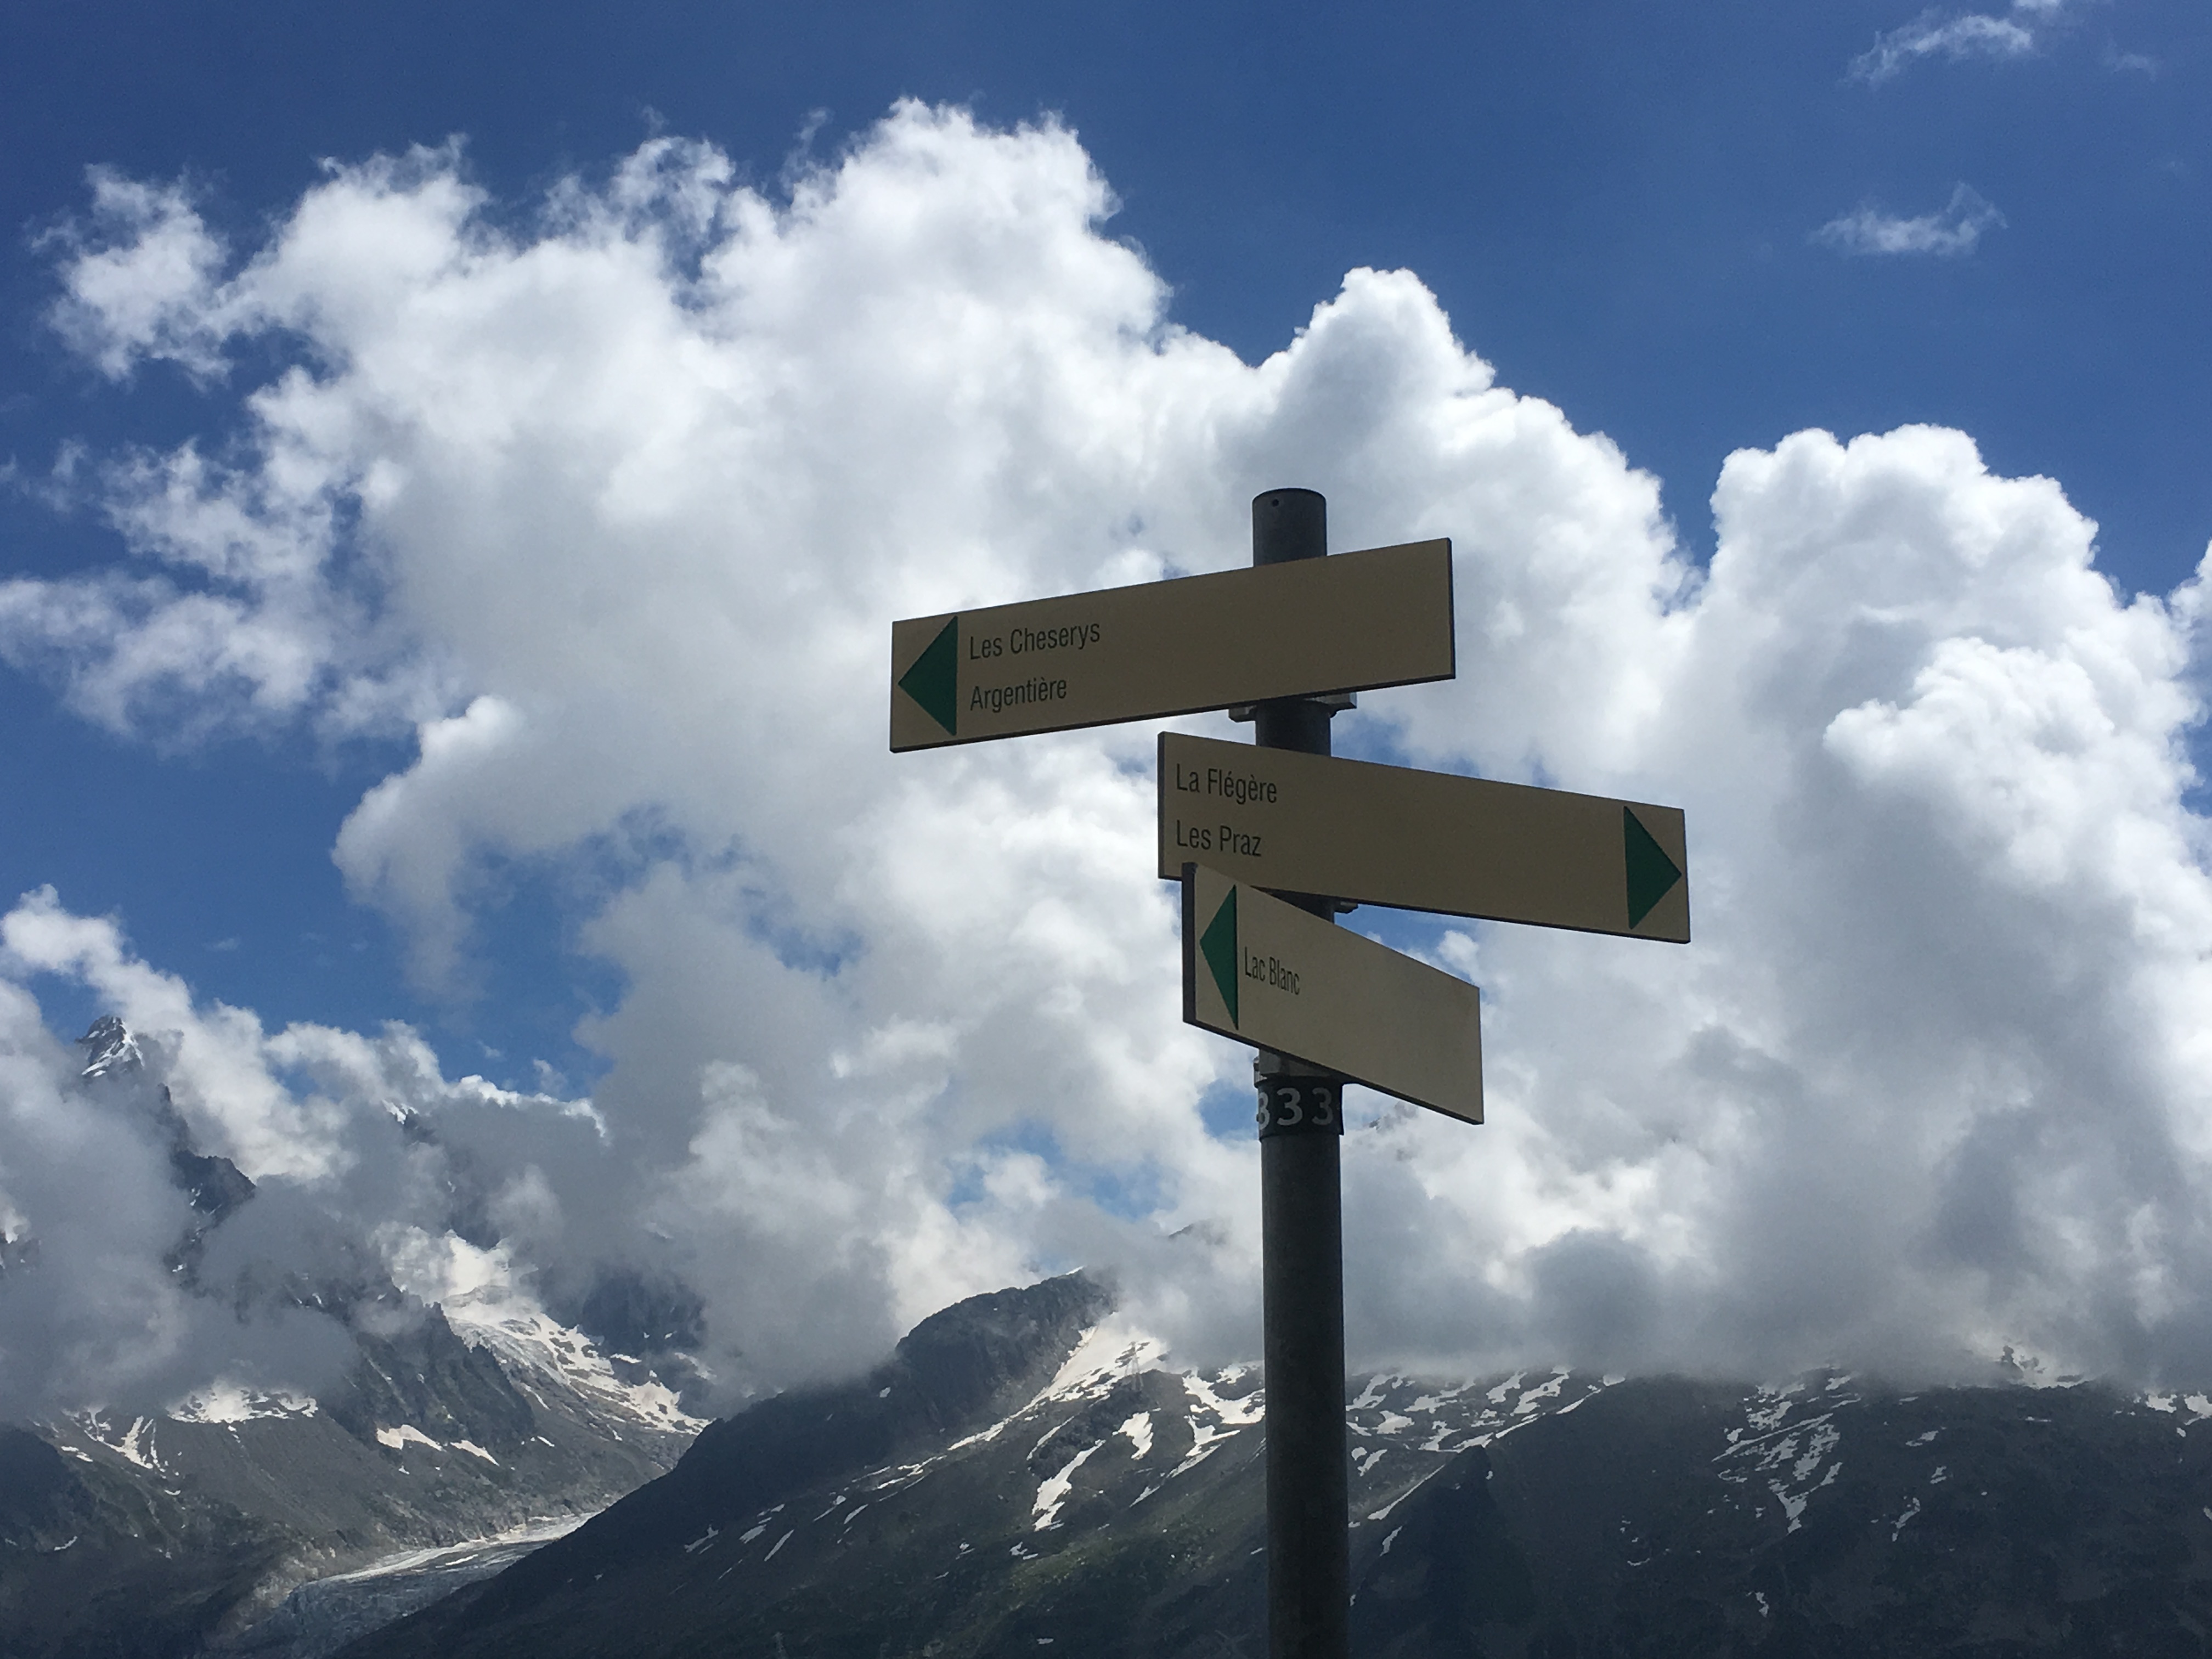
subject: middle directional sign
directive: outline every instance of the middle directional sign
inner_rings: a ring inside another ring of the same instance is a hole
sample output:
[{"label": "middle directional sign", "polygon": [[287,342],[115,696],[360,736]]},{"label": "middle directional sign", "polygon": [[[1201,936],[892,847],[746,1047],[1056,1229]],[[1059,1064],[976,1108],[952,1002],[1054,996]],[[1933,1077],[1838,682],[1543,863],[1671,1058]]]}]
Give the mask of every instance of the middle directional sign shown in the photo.
[{"label": "middle directional sign", "polygon": [[893,623],[890,747],[897,751],[1224,708],[1231,705],[1450,678],[1455,672],[1450,542],[1440,539]]},{"label": "middle directional sign", "polygon": [[1690,939],[1684,816],[1679,809],[1169,733],[1161,734],[1158,757],[1158,875],[1172,880],[1194,860],[1267,889],[1434,912],[1685,943]]},{"label": "middle directional sign", "polygon": [[1182,869],[1185,1022],[1299,1060],[1468,1121],[1480,1123],[1483,1115],[1479,990],[1474,986],[1200,864]]}]

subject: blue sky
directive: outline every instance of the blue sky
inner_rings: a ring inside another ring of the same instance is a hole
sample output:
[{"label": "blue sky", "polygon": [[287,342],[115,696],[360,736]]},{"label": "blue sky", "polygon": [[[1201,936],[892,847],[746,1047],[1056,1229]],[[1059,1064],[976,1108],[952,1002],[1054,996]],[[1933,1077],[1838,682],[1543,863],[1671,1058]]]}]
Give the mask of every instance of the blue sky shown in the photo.
[{"label": "blue sky", "polygon": [[[1121,201],[1111,232],[1135,241],[1175,290],[1174,319],[1255,361],[1280,347],[1352,266],[1413,269],[1508,384],[1555,403],[1658,475],[1685,543],[1710,550],[1709,491],[1723,455],[1809,425],[1847,434],[1930,421],[1971,431],[1998,471],[2052,475],[2100,528],[2100,566],[2124,586],[2164,592],[2192,568],[2212,535],[2212,15],[2191,4],[2111,3],[2029,12],[2031,49],[1931,51],[1880,80],[1852,67],[1929,13],[1907,5],[1193,7],[361,5],[30,3],[0,21],[0,217],[15,230],[0,270],[0,449],[18,473],[0,512],[8,568],[58,571],[102,551],[102,531],[27,491],[68,442],[163,441],[207,425],[208,403],[159,368],[121,394],[95,386],[40,323],[55,283],[38,234],[84,206],[87,167],[193,181],[216,222],[251,227],[315,180],[319,165],[464,135],[470,173],[516,201],[571,168],[593,173],[653,131],[711,139],[768,185],[802,142],[826,155],[903,96],[964,103],[994,122],[1059,113],[1075,129]],[[194,966],[210,991],[291,1017],[420,1020],[468,1066],[475,1038],[589,1066],[565,1042],[577,980],[604,998],[587,963],[538,967],[562,942],[557,901],[523,878],[497,919],[496,996],[458,1017],[407,992],[382,923],[347,903],[325,854],[337,824],[391,753],[271,754],[258,742],[167,756],[88,732],[21,675],[8,674],[0,886],[54,881],[79,908],[120,909],[149,951]],[[1814,237],[1864,204],[1905,219],[1941,213],[1962,183],[2003,216],[1967,254],[1850,255]]]},{"label": "blue sky", "polygon": [[[1467,549],[1586,520],[1592,544],[1642,548],[1638,488],[1584,440],[1600,433],[1658,483],[1675,605],[1717,544],[1710,501],[1726,457],[1817,427],[1844,439],[1925,422],[1968,434],[1993,478],[2050,477],[2097,530],[2094,563],[2126,599],[2185,583],[2211,540],[2212,12],[2177,0],[2029,0],[1983,9],[1910,4],[1042,8],[1032,6],[125,5],[24,0],[0,16],[0,575],[66,585],[147,556],[117,530],[118,459],[191,445],[256,477],[254,404],[290,368],[346,380],[305,310],[271,325],[228,323],[213,289],[191,298],[221,368],[139,339],[111,374],[55,320],[76,258],[105,245],[89,168],[163,192],[224,249],[222,275],[278,246],[302,202],[378,157],[459,140],[449,174],[482,189],[474,231],[553,246],[546,204],[570,179],[612,202],[623,159],[656,137],[709,145],[772,204],[848,156],[890,156],[884,121],[900,99],[970,112],[984,134],[1064,122],[1118,204],[1097,232],[1127,245],[1168,290],[1164,320],[1256,368],[1291,346],[1356,268],[1411,271],[1500,387],[1556,406],[1577,437],[1545,483],[1460,498],[1428,478],[1386,500],[1391,452],[1364,471],[1346,459],[1367,404],[1420,403],[1366,360],[1312,431],[1260,449],[1305,477],[1221,476],[1221,518],[1148,483],[1116,510],[1185,538],[1170,563],[1231,562],[1243,497],[1267,482],[1328,488],[1346,541],[1449,532]],[[403,790],[388,841],[363,833],[349,896],[332,849],[381,782],[422,775],[430,726],[495,746],[530,697],[471,660],[459,623],[398,662],[438,691],[402,720],[243,721],[150,682],[131,720],[99,725],[64,692],[95,649],[48,619],[0,673],[0,899],[51,884],[70,914],[117,917],[143,959],[267,1024],[415,1024],[452,1073],[536,1087],[538,1059],[581,1088],[653,1030],[688,1057],[715,1054],[684,984],[648,990],[625,928],[665,880],[690,893],[737,880],[745,937],[771,939],[792,971],[834,977],[882,945],[866,917],[788,884],[772,827],[732,805],[727,840],[702,830],[673,778],[585,808],[556,830],[489,825],[495,786],[452,823]],[[1613,672],[1598,644],[1577,668],[1501,667],[1494,700],[1462,619],[1463,721],[1493,707],[1513,738],[1446,737],[1442,713],[1347,738],[1370,753],[1679,798],[1597,727],[1567,734],[1540,713]],[[2016,639],[2006,581],[1971,575],[1876,609],[1938,618],[1896,679],[1868,678],[1805,731],[1905,765],[1837,711],[1905,705],[1912,672]],[[951,551],[862,599],[882,614],[1024,596],[957,587],[983,568]],[[1740,479],[1747,547],[1788,542],[1780,465]],[[69,970],[37,980],[49,1023],[79,1026],[104,1006],[97,975]],[[1791,592],[1857,569],[1850,516],[1838,507]],[[1407,343],[1429,325],[1398,289],[1367,288],[1347,309]],[[1983,488],[1940,443],[1917,453],[1957,507]],[[1419,928],[1406,935],[1472,972],[1500,946]],[[1022,577],[1069,586],[1121,566],[1073,551]],[[1683,788],[1734,803],[1747,791],[1686,757]],[[465,917],[454,962],[423,967],[444,912]],[[1001,1115],[974,1146],[1053,1146]],[[829,451],[872,417],[864,397],[821,428]],[[996,179],[988,146],[958,140],[944,165]],[[945,1179],[967,1194],[1014,1167],[970,1161]],[[1083,253],[1097,284],[1133,281],[1103,244]],[[2074,533],[2061,504],[2034,495],[2049,546]],[[1014,511],[983,490],[963,536]],[[1663,658],[1663,617],[1620,649]],[[930,497],[889,492],[890,510],[930,517]],[[792,550],[745,553],[772,583]],[[1006,176],[1041,180],[1056,163],[1039,151]],[[947,1086],[989,1094],[982,1064]],[[1759,947],[1808,957],[1814,934]]]}]

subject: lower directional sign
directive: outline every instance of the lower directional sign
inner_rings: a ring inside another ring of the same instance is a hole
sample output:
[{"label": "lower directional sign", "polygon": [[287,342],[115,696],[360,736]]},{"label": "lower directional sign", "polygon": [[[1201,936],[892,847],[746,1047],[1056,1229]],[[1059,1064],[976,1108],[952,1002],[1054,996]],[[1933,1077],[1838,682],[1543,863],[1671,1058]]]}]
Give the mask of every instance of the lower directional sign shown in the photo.
[{"label": "lower directional sign", "polygon": [[1340,1073],[1373,1088],[1468,1121],[1483,1121],[1479,990],[1474,986],[1201,865],[1186,863],[1182,867],[1184,1020],[1201,1028]]}]

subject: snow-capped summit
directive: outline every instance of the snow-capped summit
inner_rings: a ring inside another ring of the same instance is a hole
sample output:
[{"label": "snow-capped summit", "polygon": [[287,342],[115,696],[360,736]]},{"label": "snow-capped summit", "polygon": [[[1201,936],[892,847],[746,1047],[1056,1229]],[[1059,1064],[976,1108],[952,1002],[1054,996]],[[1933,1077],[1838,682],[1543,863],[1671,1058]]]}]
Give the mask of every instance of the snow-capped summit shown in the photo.
[{"label": "snow-capped summit", "polygon": [[112,1014],[98,1018],[77,1042],[88,1056],[80,1075],[87,1080],[137,1073],[144,1069],[144,1057],[137,1039],[120,1018]]}]

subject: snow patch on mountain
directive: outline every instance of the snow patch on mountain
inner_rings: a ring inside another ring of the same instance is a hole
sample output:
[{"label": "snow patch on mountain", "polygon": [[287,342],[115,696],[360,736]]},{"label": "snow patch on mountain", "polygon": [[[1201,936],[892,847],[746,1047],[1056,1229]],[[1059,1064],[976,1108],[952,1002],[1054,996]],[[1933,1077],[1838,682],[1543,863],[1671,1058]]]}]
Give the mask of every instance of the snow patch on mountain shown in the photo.
[{"label": "snow patch on mountain", "polygon": [[1140,1461],[1149,1455],[1153,1443],[1152,1413],[1146,1411],[1134,1413],[1120,1425],[1117,1431],[1131,1443],[1133,1458]]},{"label": "snow patch on mountain", "polygon": [[1102,1442],[1086,1448],[1078,1453],[1053,1475],[1042,1482],[1033,1502],[1034,1530],[1045,1531],[1057,1524],[1059,1512],[1070,1493],[1077,1471],[1101,1449]]},{"label": "snow patch on mountain", "polygon": [[230,1425],[264,1419],[314,1416],[320,1408],[317,1399],[288,1391],[269,1394],[225,1379],[188,1394],[168,1407],[165,1415],[179,1423]]},{"label": "snow patch on mountain", "polygon": [[[1121,1380],[1163,1367],[1169,1350],[1158,1339],[1111,1318],[1085,1329],[1077,1344],[1050,1381],[1019,1408],[984,1428],[957,1440],[946,1448],[946,1454],[993,1443],[1012,1423],[1049,1407],[1084,1403],[1104,1398]],[[1058,1431],[1055,1425],[1043,1439]]]},{"label": "snow patch on mountain", "polygon": [[1859,1395],[1846,1391],[1850,1377],[1837,1374],[1817,1386],[1807,1379],[1759,1388],[1745,1401],[1745,1425],[1728,1431],[1726,1448],[1715,1457],[1722,1480],[1738,1486],[1757,1484],[1774,1499],[1790,1532],[1799,1531],[1814,1494],[1835,1484],[1844,1465],[1832,1457],[1843,1437],[1835,1415],[1840,1408],[1858,1403]]},{"label": "snow patch on mountain", "polygon": [[2148,1409],[2163,1413],[2178,1413],[2183,1415],[2191,1423],[2212,1417],[2212,1398],[2200,1393],[2193,1393],[2178,1397],[2171,1393],[2154,1390],[2140,1395],[2141,1402]]},{"label": "snow patch on mountain", "polygon": [[504,1291],[487,1289],[443,1304],[446,1317],[463,1342],[490,1351],[515,1386],[542,1407],[547,1403],[542,1390],[550,1388],[610,1422],[627,1421],[665,1434],[696,1434],[708,1421],[685,1412],[678,1395],[649,1374],[639,1382],[628,1382],[617,1373],[610,1358],[579,1332],[556,1321],[533,1304]]},{"label": "snow patch on mountain", "polygon": [[156,1419],[136,1415],[127,1425],[120,1425],[103,1410],[91,1410],[70,1414],[70,1419],[85,1437],[143,1470],[167,1477],[173,1473],[160,1457],[156,1443]]},{"label": "snow patch on mountain", "polygon": [[1089,1328],[1052,1380],[1030,1403],[1033,1407],[1056,1401],[1073,1401],[1103,1397],[1120,1379],[1162,1367],[1169,1353],[1165,1344],[1157,1338],[1116,1320],[1109,1320]]},{"label": "snow patch on mountain", "polygon": [[1265,1420],[1264,1391],[1258,1389],[1241,1396],[1224,1394],[1221,1389],[1232,1387],[1250,1373],[1248,1367],[1231,1366],[1209,1378],[1197,1372],[1184,1374],[1179,1378],[1193,1407],[1188,1420],[1193,1436],[1192,1448],[1168,1476],[1171,1480],[1198,1467],[1242,1430]]}]

